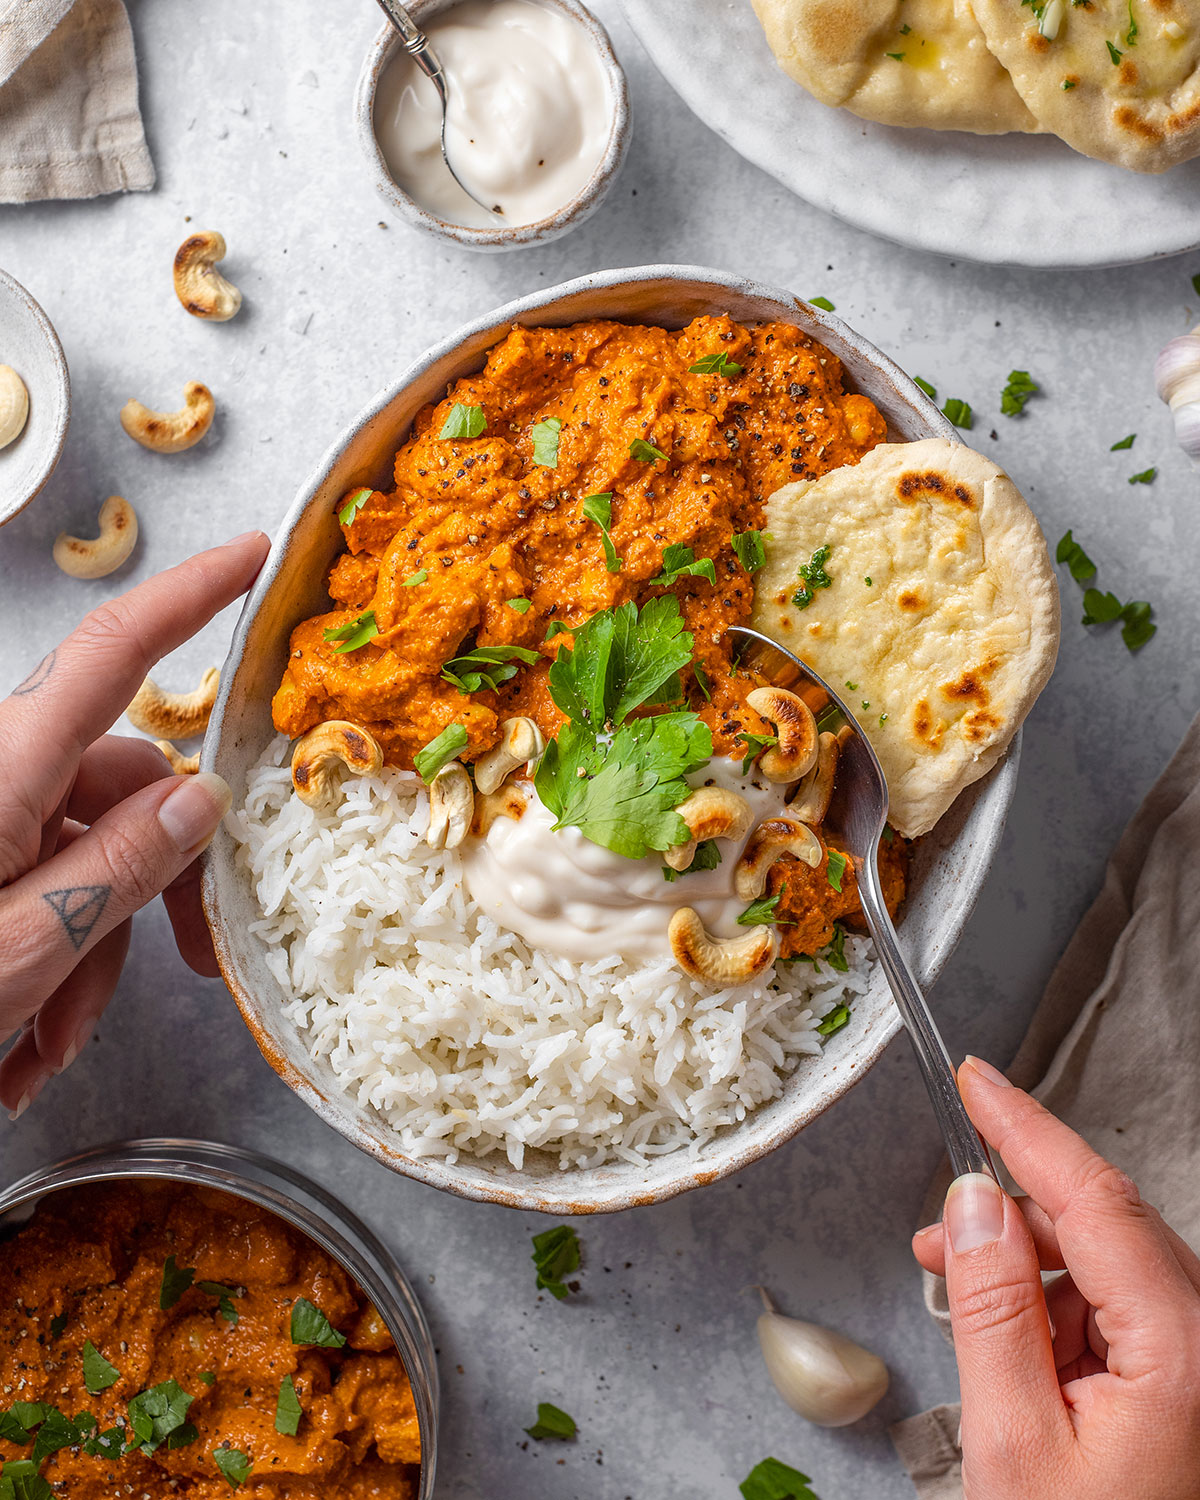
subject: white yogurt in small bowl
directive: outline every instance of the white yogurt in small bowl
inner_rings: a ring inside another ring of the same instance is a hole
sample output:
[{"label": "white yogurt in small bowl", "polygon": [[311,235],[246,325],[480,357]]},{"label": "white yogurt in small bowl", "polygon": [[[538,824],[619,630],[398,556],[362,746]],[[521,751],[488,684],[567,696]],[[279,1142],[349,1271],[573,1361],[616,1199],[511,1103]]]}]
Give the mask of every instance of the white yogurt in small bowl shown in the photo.
[{"label": "white yogurt in small bowl", "polygon": [[356,104],[360,142],[375,175],[377,188],[394,211],[410,223],[472,249],[501,250],[542,243],[578,225],[596,209],[619,169],[628,142],[629,110],[626,81],[603,26],[576,0],[417,0],[408,7],[442,63],[448,81],[447,148],[458,173],[497,213],[491,215],[457,185],[440,152],[441,109],[435,88],[407,55],[390,25],[380,32],[360,76]]}]

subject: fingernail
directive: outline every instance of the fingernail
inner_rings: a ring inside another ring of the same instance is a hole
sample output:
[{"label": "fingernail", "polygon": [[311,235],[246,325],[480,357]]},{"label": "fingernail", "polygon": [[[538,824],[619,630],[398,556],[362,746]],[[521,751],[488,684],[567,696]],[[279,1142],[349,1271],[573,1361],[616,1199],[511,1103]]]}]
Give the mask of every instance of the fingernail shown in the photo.
[{"label": "fingernail", "polygon": [[980,1075],[984,1079],[994,1085],[1007,1088],[1012,1088],[1011,1081],[999,1070],[989,1063],[973,1055],[967,1055],[964,1060],[964,1064]]},{"label": "fingernail", "polygon": [[20,1098],[16,1106],[10,1113],[10,1121],[16,1122],[25,1112],[33,1101],[43,1089],[51,1074],[47,1071],[32,1081]]},{"label": "fingernail", "polygon": [[60,1066],[56,1071],[60,1073],[66,1070],[78,1057],[91,1038],[97,1023],[96,1018],[90,1018],[80,1028],[75,1038],[65,1051]]},{"label": "fingernail", "polygon": [[158,819],[181,853],[191,851],[212,835],[232,803],[232,793],[223,779],[212,773],[199,773],[189,776],[170,793],[158,809]]},{"label": "fingernail", "polygon": [[996,1241],[1003,1232],[1004,1216],[1003,1194],[997,1184],[987,1175],[972,1173],[961,1176],[952,1183],[948,1191],[945,1207],[945,1221],[954,1254],[966,1253]]},{"label": "fingernail", "polygon": [[236,547],[252,539],[265,535],[260,530],[256,529],[240,534],[221,545],[227,547]]}]

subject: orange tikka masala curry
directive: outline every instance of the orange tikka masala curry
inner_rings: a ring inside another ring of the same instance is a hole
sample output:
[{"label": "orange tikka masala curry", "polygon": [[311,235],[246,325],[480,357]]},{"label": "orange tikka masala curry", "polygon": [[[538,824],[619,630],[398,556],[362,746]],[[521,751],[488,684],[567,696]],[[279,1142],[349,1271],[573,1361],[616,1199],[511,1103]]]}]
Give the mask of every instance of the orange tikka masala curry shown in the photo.
[{"label": "orange tikka masala curry", "polygon": [[[455,382],[443,401],[420,412],[394,462],[394,491],[357,491],[338,506],[347,547],[332,566],[327,584],[336,608],[297,625],[273,710],[275,727],[293,738],[332,718],[370,729],[389,764],[411,769],[414,755],[450,725],[462,724],[469,740],[461,758],[470,762],[495,745],[505,716],[527,716],[552,738],[565,721],[548,690],[548,668],[575,630],[600,611],[674,592],[704,681],[685,673],[688,705],[709,725],[715,755],[744,756],[739,734],[771,729],[744,701],[756,680],[733,670],[727,627],[749,619],[755,585],[733,549],[733,535],[762,527],[766,500],[781,485],[855,463],[886,436],[885,421],[868,398],[844,391],[841,361],[797,327],[773,322],[745,327],[726,317],[699,317],[681,331],[596,321],[562,328],[515,328],[491,351],[482,374]],[[831,938],[835,920],[859,911],[852,866],[836,891],[825,873],[787,859],[771,869],[783,956],[814,952]],[[466,650],[509,645],[536,653],[499,686],[465,693],[441,674],[445,664]],[[665,549],[675,544],[713,561],[716,581],[686,573],[664,588],[650,582],[663,574]],[[905,852],[896,838],[881,851],[881,871],[890,906],[903,899]],[[484,426],[473,436],[442,437],[448,423],[477,408]],[[609,502],[608,535],[583,509],[588,497]]]},{"label": "orange tikka masala curry", "polygon": [[6,1465],[35,1463],[48,1488],[27,1491],[79,1500],[108,1500],[117,1495],[217,1500],[237,1490],[258,1500],[412,1500],[419,1474],[420,1440],[412,1393],[402,1364],[380,1316],[341,1267],[311,1240],[266,1210],[220,1192],[142,1181],[65,1189],[42,1200],[31,1221],[0,1246],[0,1452]]}]

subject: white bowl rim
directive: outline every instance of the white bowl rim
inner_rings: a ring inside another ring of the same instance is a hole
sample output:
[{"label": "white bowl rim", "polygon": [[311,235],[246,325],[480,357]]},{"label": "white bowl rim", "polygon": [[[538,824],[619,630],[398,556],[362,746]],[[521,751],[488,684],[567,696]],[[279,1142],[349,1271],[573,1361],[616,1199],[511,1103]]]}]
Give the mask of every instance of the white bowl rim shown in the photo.
[{"label": "white bowl rim", "polygon": [[6,510],[0,507],[0,527],[15,518],[37,497],[55,470],[63,450],[69,425],[71,404],[69,370],[60,340],[47,314],[27,288],[8,272],[0,268],[0,283],[10,291],[24,308],[44,338],[58,379],[56,394],[57,406],[53,431],[47,444],[45,462],[36,473],[32,488],[15,506]]},{"label": "white bowl rim", "polygon": [[[327,1095],[281,1054],[258,1016],[260,1008],[231,953],[218,898],[216,862],[228,836],[221,830],[202,858],[202,900],[223,977],[263,1055],[280,1077],[329,1125],[392,1170],[468,1199],[563,1216],[608,1212],[660,1202],[744,1169],[786,1142],[841,1098],[871,1067],[903,1026],[898,1010],[889,1004],[883,1023],[853,1039],[850,1051],[839,1060],[840,1077],[814,1107],[796,1107],[782,1128],[762,1140],[741,1141],[758,1111],[719,1133],[703,1150],[715,1153],[697,1160],[684,1148],[656,1160],[674,1166],[673,1174],[650,1185],[622,1184],[592,1194],[571,1189],[573,1171],[535,1179],[514,1170],[511,1185],[465,1179],[441,1158],[410,1157],[399,1146],[385,1147],[346,1113],[347,1094],[334,1082]],[[473,338],[494,333],[498,341],[515,322],[538,327],[536,315],[579,293],[659,282],[688,283],[797,308],[818,333],[828,333],[836,344],[850,343],[863,361],[888,380],[926,422],[930,434],[961,443],[959,432],[898,365],[835,316],[784,290],[711,268],[678,264],[607,269],[533,292],[463,325],[419,356],[397,379],[377,393],[330,446],[299,491],[275,537],[267,559],[242,608],[233,636],[201,755],[201,770],[217,771],[225,715],[256,614],[282,570],[294,533],[329,473],[351,441],[416,379]],[[966,893],[929,954],[911,959],[920,984],[928,992],[949,958],[976,903],[1000,840],[1015,790],[1022,736],[1019,731],[998,764],[959,799],[990,798],[988,813],[969,847],[970,863],[961,887]]]}]

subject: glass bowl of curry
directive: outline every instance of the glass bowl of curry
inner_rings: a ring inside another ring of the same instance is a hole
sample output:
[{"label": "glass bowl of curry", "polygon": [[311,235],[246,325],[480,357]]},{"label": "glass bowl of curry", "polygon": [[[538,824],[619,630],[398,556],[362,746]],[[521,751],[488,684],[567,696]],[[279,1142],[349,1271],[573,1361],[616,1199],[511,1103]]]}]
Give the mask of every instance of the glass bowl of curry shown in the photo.
[{"label": "glass bowl of curry", "polygon": [[431,1335],[411,1288],[385,1246],[337,1200],[280,1163],[228,1145],[169,1139],[117,1142],[34,1172],[0,1193],[0,1471],[29,1500],[65,1493],[81,1500],[128,1493],[156,1500],[182,1494],[209,1500],[236,1492],[263,1500],[428,1500],[433,1493],[438,1387]]},{"label": "glass bowl of curry", "polygon": [[[622,599],[644,603],[626,588],[638,545],[658,563],[665,528],[656,525],[654,426],[633,458],[646,463],[634,503],[645,504],[645,526],[620,537],[613,510],[593,506],[588,527],[555,528],[555,490],[527,482],[523,442],[554,446],[572,420],[604,428],[604,411],[660,399],[659,365],[689,369],[699,351],[686,348],[691,327],[716,338],[736,367],[759,368],[773,395],[803,414],[801,451],[785,432],[740,429],[734,410],[716,428],[729,448],[720,476],[701,462],[680,504],[694,530],[694,560],[711,555],[743,594],[717,589],[719,621],[703,589],[679,591],[680,619],[699,643],[706,681],[688,700],[714,742],[734,740],[739,692],[718,637],[750,604],[727,552],[732,530],[754,529],[755,506],[768,490],[806,471],[823,444],[834,444],[833,463],[849,461],[883,437],[900,442],[952,435],[944,418],[893,363],[836,318],[777,290],[694,267],[650,267],[598,273],[510,304],[437,345],[376,399],[342,436],[302,490],[243,611],[206,742],[203,763],[229,780],[240,808],[277,726],[299,733],[309,711],[359,687],[363,702],[397,687],[345,664],[358,645],[368,603],[385,580],[394,606],[365,623],[380,632],[409,630],[409,652],[398,668],[417,712],[385,739],[388,762],[404,767],[445,721],[447,702],[481,750],[494,732],[500,700],[554,732],[544,673],[515,671],[466,704],[427,661],[459,643],[462,603],[414,557],[427,544],[386,513],[401,466],[411,486],[430,485],[430,501],[478,480],[512,529],[508,559],[490,554],[472,594],[477,636],[498,629],[522,651],[539,652],[556,617],[569,633]],[[500,1154],[447,1161],[409,1150],[363,1094],[345,1090],[326,1058],[312,1055],[285,1010],[291,1001],[267,944],[254,930],[263,913],[233,832],[222,828],[205,858],[205,905],[224,976],[268,1062],[325,1120],[392,1168],[467,1197],[559,1213],[607,1211],[665,1198],[739,1169],[773,1149],[821,1113],[870,1067],[900,1026],[881,975],[854,1004],[854,1023],[783,1080],[782,1090],[695,1150],[563,1169],[533,1153],[517,1166]],[[990,777],[968,790],[914,854],[902,929],[914,968],[928,986],[953,948],[991,861],[1014,788],[1017,754],[1012,752]],[[422,459],[435,412],[470,426],[475,389],[496,383],[511,355],[509,396],[487,391],[488,420],[515,434],[510,456],[451,467]],[[620,336],[634,353],[633,373],[594,381],[595,412],[559,409],[560,374],[575,363],[570,334],[585,341]],[[439,516],[446,530],[459,529],[466,565],[482,530],[448,503]],[[626,555],[619,569],[602,560],[584,574],[575,562],[580,545],[604,560],[610,520]],[[445,606],[409,628],[409,601],[434,586]],[[818,385],[825,364],[837,378],[825,403],[793,371],[810,367]],[[538,434],[524,419],[531,401],[556,415]],[[580,474],[575,499],[610,500]],[[467,662],[462,674],[488,669],[487,660]],[[774,328],[784,356],[766,343]]]}]

